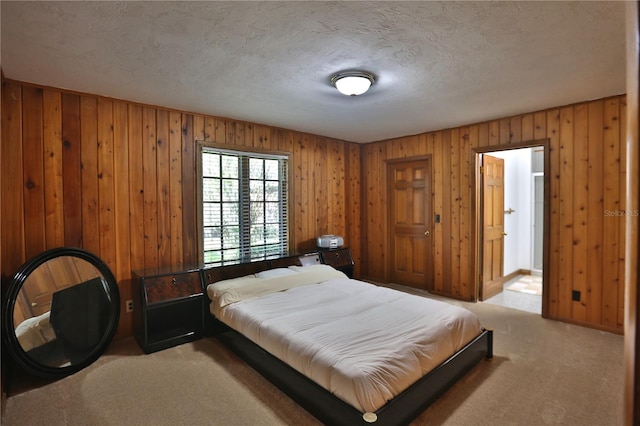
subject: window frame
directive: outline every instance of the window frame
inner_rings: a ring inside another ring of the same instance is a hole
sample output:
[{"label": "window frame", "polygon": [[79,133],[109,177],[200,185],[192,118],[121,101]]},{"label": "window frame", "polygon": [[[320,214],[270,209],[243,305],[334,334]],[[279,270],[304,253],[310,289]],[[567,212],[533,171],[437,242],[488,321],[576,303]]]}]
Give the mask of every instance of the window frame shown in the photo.
[{"label": "window frame", "polygon": [[[196,200],[197,204],[196,208],[197,212],[196,216],[197,255],[198,262],[205,265],[204,254],[204,223],[203,212],[204,208],[203,191],[203,154],[207,150],[213,150],[224,155],[225,152],[231,155],[253,157],[265,159],[279,159],[283,158],[287,161],[286,174],[286,184],[285,201],[287,210],[286,219],[287,230],[286,235],[286,241],[283,245],[286,251],[285,255],[291,252],[291,245],[293,229],[292,224],[292,201],[291,197],[292,189],[292,174],[291,153],[287,152],[268,150],[252,147],[247,147],[250,149],[242,149],[243,147],[230,147],[226,145],[208,141],[200,141],[196,140],[197,151],[196,162]],[[267,259],[279,256],[263,256],[258,258],[231,260],[210,263],[206,265],[219,266],[231,264],[247,263]]]}]

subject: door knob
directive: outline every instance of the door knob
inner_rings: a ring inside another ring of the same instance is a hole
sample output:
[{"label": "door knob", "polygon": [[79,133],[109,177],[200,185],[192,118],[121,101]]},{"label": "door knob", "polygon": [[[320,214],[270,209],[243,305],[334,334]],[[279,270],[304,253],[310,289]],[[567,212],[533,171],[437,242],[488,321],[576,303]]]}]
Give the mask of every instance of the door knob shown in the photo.
[{"label": "door knob", "polygon": [[507,236],[507,233],[505,232],[501,233],[504,235],[502,236]]},{"label": "door knob", "polygon": [[426,236],[429,236],[430,234],[430,230],[429,232],[428,230],[424,232],[425,237]]}]

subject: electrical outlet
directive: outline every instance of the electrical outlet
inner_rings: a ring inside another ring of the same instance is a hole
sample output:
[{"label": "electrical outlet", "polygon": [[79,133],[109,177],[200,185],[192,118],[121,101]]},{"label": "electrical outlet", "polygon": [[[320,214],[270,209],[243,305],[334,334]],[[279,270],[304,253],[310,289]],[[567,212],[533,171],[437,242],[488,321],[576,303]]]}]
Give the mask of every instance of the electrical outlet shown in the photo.
[{"label": "electrical outlet", "polygon": [[572,301],[580,301],[581,299],[581,292],[577,290],[572,290]]},{"label": "electrical outlet", "polygon": [[134,307],[134,305],[133,300],[127,300],[126,303],[126,312],[132,312]]}]

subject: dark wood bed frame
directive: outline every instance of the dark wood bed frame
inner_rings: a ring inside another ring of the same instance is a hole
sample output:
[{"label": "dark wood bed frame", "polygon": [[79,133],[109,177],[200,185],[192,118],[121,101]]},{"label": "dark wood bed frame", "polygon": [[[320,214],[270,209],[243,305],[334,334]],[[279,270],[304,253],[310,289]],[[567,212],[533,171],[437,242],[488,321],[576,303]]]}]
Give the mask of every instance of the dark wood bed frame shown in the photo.
[{"label": "dark wood bed frame", "polygon": [[[324,424],[331,425],[404,425],[408,424],[419,415],[463,376],[483,359],[491,359],[493,355],[493,331],[484,329],[474,340],[375,412],[374,420],[365,418],[361,412],[334,395],[234,330],[226,326],[209,313],[209,303],[206,303],[207,315],[206,334],[214,337]],[[204,286],[221,280],[238,277],[274,268],[300,264],[299,255],[244,264],[204,268]]]}]

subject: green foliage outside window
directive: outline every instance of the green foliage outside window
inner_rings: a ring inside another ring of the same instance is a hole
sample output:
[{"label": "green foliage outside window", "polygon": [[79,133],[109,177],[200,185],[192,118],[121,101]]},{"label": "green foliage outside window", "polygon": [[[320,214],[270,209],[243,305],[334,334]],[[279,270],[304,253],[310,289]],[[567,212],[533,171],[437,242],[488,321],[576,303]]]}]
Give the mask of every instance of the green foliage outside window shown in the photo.
[{"label": "green foliage outside window", "polygon": [[288,239],[287,212],[287,158],[283,156],[264,155],[216,150],[204,147],[202,154],[202,195],[203,255],[205,263],[239,262],[278,256],[287,255]]}]

